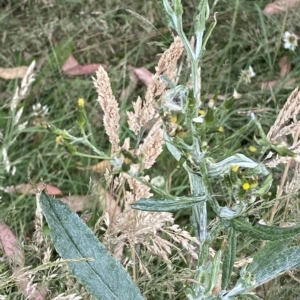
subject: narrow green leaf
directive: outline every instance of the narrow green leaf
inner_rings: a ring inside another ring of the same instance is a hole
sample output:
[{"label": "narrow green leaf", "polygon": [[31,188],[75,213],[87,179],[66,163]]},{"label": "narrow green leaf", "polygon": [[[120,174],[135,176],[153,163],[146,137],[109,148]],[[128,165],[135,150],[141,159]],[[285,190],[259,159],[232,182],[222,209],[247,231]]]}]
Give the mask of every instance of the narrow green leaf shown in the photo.
[{"label": "narrow green leaf", "polygon": [[182,200],[181,201],[179,196],[178,200],[170,199],[165,199],[147,198],[143,198],[136,202],[130,205],[134,209],[135,209],[147,211],[155,211],[160,212],[177,211],[183,209],[191,208],[191,207],[204,200],[201,198],[197,197],[191,198],[191,199],[187,201],[186,197]]},{"label": "narrow green leaf", "polygon": [[285,240],[293,237],[300,234],[300,224],[292,227],[284,227],[270,226],[258,224],[254,226],[244,218],[239,217],[231,220],[232,227],[236,230],[245,234],[255,239],[260,240],[269,240],[273,241],[280,240]]},{"label": "narrow green leaf", "polygon": [[224,253],[223,265],[222,270],[222,290],[226,290],[230,281],[231,276],[233,268],[234,261],[236,256],[236,232],[233,227],[229,229],[228,242],[227,247]]},{"label": "narrow green leaf", "polygon": [[243,126],[239,129],[235,131],[235,132],[225,139],[222,146],[224,147],[228,147],[233,150],[234,150],[241,147],[240,146],[241,140],[245,138],[245,136],[250,135],[255,129],[256,128],[255,123],[252,119],[249,123]]},{"label": "narrow green leaf", "polygon": [[138,288],[121,264],[111,256],[103,245],[98,240],[93,233],[81,219],[65,204],[43,193],[39,197],[42,210],[45,216],[50,229],[50,234],[54,244],[55,248],[63,259],[80,259],[85,258],[90,260],[68,263],[69,268],[77,278],[96,299],[106,300],[125,299],[130,300],[135,299],[139,300],[143,298]]},{"label": "narrow green leaf", "polygon": [[169,151],[177,161],[179,161],[182,155],[182,154],[178,149],[178,148],[174,146],[172,141],[166,131],[165,129],[164,131],[164,139],[167,147]]},{"label": "narrow green leaf", "polygon": [[218,277],[220,269],[222,253],[220,249],[215,255],[213,259],[212,263],[210,267],[210,271],[208,283],[206,290],[206,294],[211,294],[212,292],[212,291],[216,285],[218,280]]},{"label": "narrow green leaf", "polygon": [[263,300],[263,299],[255,295],[251,294],[241,294],[240,296],[239,294],[238,300]]},{"label": "narrow green leaf", "polygon": [[228,110],[232,110],[235,102],[236,102],[236,100],[233,96],[225,100],[222,104],[221,109]]}]

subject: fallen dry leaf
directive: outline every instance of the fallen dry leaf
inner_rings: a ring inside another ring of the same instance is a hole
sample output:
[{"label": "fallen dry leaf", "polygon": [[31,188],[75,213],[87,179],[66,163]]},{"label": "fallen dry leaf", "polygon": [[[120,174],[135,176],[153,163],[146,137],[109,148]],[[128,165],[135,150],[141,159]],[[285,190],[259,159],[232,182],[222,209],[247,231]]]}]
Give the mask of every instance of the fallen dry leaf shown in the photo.
[{"label": "fallen dry leaf", "polygon": [[32,284],[30,278],[26,277],[21,277],[23,274],[23,269],[25,265],[25,259],[24,254],[18,242],[18,240],[11,229],[4,223],[0,223],[0,249],[2,249],[8,259],[10,263],[11,268],[15,278],[17,279],[16,282],[17,286],[27,299],[38,300],[42,300],[46,299],[46,294],[43,293],[37,290],[36,286]]},{"label": "fallen dry leaf", "polygon": [[[218,100],[225,100],[231,97],[230,95],[226,95],[218,94],[217,97]],[[207,99],[214,99],[215,95],[213,94],[208,94],[204,97]]]},{"label": "fallen dry leaf", "polygon": [[25,184],[20,184],[15,186],[11,186],[6,188],[5,191],[9,193],[31,194],[33,195],[37,193],[36,189],[40,190],[44,190],[45,188],[46,193],[50,195],[61,195],[63,194],[61,190],[58,188],[52,185],[41,183],[40,183],[35,186],[31,184],[27,183],[23,183]]},{"label": "fallen dry leaf", "polygon": [[75,59],[72,54],[67,60],[62,67],[62,71],[66,74],[72,76],[84,75],[88,75],[93,73],[101,66],[105,68],[107,67],[103,65],[98,63],[92,64],[80,65],[76,59]]},{"label": "fallen dry leaf", "polygon": [[264,9],[263,11],[267,14],[272,15],[282,12],[284,12],[288,9],[294,7],[298,4],[299,4],[299,0],[279,0],[268,4]]},{"label": "fallen dry leaf", "polygon": [[[293,87],[293,84],[294,86],[296,80],[293,78],[292,78],[286,82],[285,81],[284,83],[282,79],[274,80],[267,82],[262,82],[261,87],[261,89],[265,89],[270,88],[277,86],[281,85],[280,84],[284,85],[285,88],[289,87]],[[288,60],[288,58],[287,56],[283,56],[280,60],[278,64],[280,68],[280,77],[282,78],[286,76],[291,70],[291,65]]]},{"label": "fallen dry leaf", "polygon": [[94,205],[95,197],[90,195],[69,195],[71,196],[67,196],[60,198],[61,201],[69,205],[72,210],[76,212],[81,212],[85,210],[86,209],[90,209],[94,207]]},{"label": "fallen dry leaf", "polygon": [[288,57],[287,56],[283,56],[280,60],[279,62],[280,72],[280,77],[283,77],[287,75],[291,70],[291,65],[288,60]]},{"label": "fallen dry leaf", "polygon": [[21,67],[9,68],[0,68],[0,77],[4,79],[10,79],[23,78],[25,75],[28,69],[28,66],[19,66]]},{"label": "fallen dry leaf", "polygon": [[65,72],[69,71],[68,70],[73,68],[79,65],[78,61],[75,59],[73,55],[70,55],[69,57],[62,67],[62,71]]},{"label": "fallen dry leaf", "polygon": [[137,77],[147,86],[149,85],[152,80],[153,74],[151,72],[144,68],[135,68],[134,71]]},{"label": "fallen dry leaf", "polygon": [[281,79],[277,80],[273,80],[268,82],[262,82],[261,87],[261,89],[265,89],[278,86],[283,85],[284,88],[288,88],[293,87],[297,79],[293,78],[284,83],[283,82]]},{"label": "fallen dry leaf", "polygon": [[87,209],[93,209],[96,204],[109,214],[110,220],[114,220],[117,215],[122,211],[118,204],[113,198],[103,187],[99,186],[95,194],[93,195],[73,195],[60,198],[60,200],[69,205],[72,210],[76,212],[82,212]]}]

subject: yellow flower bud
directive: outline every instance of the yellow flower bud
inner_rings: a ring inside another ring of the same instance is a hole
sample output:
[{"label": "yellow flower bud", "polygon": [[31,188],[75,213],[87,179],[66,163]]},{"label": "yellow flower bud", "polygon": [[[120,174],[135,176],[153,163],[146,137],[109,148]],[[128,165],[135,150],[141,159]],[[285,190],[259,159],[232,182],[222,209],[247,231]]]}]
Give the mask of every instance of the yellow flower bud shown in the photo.
[{"label": "yellow flower bud", "polygon": [[176,116],[175,114],[171,116],[170,122],[172,123],[176,123],[177,121],[177,114]]},{"label": "yellow flower bud", "polygon": [[85,104],[85,100],[83,98],[79,98],[77,103],[79,107],[83,107]]},{"label": "yellow flower bud", "polygon": [[238,165],[233,165],[231,168],[231,169],[233,172],[237,172],[240,166]]},{"label": "yellow flower bud", "polygon": [[56,136],[56,143],[63,143],[63,137],[61,135],[57,135],[59,136]]},{"label": "yellow flower bud", "polygon": [[256,152],[257,150],[257,148],[253,146],[249,146],[249,148],[248,148],[250,152]]}]

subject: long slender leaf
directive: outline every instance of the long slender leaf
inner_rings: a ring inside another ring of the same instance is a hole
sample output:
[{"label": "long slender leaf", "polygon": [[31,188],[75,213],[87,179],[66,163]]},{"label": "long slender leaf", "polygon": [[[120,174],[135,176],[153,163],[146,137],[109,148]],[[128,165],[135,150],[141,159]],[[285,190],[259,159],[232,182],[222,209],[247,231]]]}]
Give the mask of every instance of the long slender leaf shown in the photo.
[{"label": "long slender leaf", "polygon": [[273,241],[280,240],[285,240],[293,237],[300,234],[300,224],[296,225],[292,227],[284,227],[270,226],[258,224],[254,226],[244,218],[240,217],[231,220],[232,227],[236,230],[245,234],[253,238],[260,240],[269,240]]},{"label": "long slender leaf", "polygon": [[227,247],[224,253],[223,265],[222,270],[222,290],[226,290],[230,280],[233,268],[233,266],[236,254],[236,232],[234,228],[230,228],[229,231],[228,242]]},{"label": "long slender leaf", "polygon": [[102,243],[100,243],[93,233],[81,219],[65,204],[43,193],[39,197],[42,210],[45,216],[50,229],[50,234],[54,244],[55,248],[63,259],[80,259],[84,258],[93,260],[89,260],[67,263],[73,274],[77,277],[91,294],[97,299],[106,300],[125,299],[130,300],[134,299],[139,300],[143,298],[138,288],[121,264],[110,255]]},{"label": "long slender leaf", "polygon": [[143,198],[136,202],[130,205],[134,209],[149,211],[166,212],[173,211],[178,211],[178,210],[190,208],[194,206],[200,202],[203,201],[202,198],[196,197],[191,199],[187,201],[186,199],[181,200],[179,196],[179,200],[169,199],[165,199],[147,198]]}]

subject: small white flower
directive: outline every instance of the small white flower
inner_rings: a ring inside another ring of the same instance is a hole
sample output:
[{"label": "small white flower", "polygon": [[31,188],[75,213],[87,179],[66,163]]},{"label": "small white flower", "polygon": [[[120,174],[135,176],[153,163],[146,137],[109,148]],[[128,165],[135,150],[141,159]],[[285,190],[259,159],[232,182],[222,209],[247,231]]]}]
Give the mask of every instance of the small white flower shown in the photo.
[{"label": "small white flower", "polygon": [[19,131],[23,131],[26,127],[28,123],[28,121],[23,122],[22,124],[18,125],[18,129]]},{"label": "small white flower", "polygon": [[32,106],[33,111],[32,115],[38,117],[44,117],[49,114],[49,110],[47,105],[43,106],[42,107],[40,103],[36,103],[38,104]]},{"label": "small white flower", "polygon": [[3,147],[2,149],[2,153],[3,163],[5,169],[7,173],[9,173],[11,166],[10,162],[8,157],[6,148]]},{"label": "small white flower", "polygon": [[266,225],[268,224],[264,221],[266,220],[261,219],[257,222],[262,225]]},{"label": "small white flower", "polygon": [[192,119],[192,121],[196,123],[203,123],[204,121],[204,116],[202,115],[199,116]]},{"label": "small white flower", "polygon": [[253,69],[251,65],[249,66],[249,70],[248,70],[250,78],[257,76],[256,75],[256,74]]},{"label": "small white flower", "polygon": [[209,108],[213,108],[215,105],[215,101],[212,99],[211,98],[208,102],[208,106]]},{"label": "small white flower", "polygon": [[152,184],[155,186],[159,187],[163,187],[165,185],[165,181],[164,177],[160,176],[155,176],[157,177],[152,178],[150,182]]},{"label": "small white flower", "polygon": [[298,45],[298,41],[299,37],[293,33],[286,31],[284,34],[283,38],[284,46],[285,49],[289,49],[293,51],[295,50],[295,49]]},{"label": "small white flower", "polygon": [[239,93],[235,90],[237,89],[234,89],[233,94],[234,95],[232,95],[234,99],[240,99],[242,96],[243,95]]},{"label": "small white flower", "polygon": [[13,166],[11,172],[12,176],[15,175],[16,171],[17,170],[15,166]]},{"label": "small white flower", "polygon": [[256,76],[256,74],[253,69],[251,65],[250,65],[248,69],[249,70],[243,70],[241,71],[240,80],[244,81],[246,83],[251,83],[251,78]]}]

